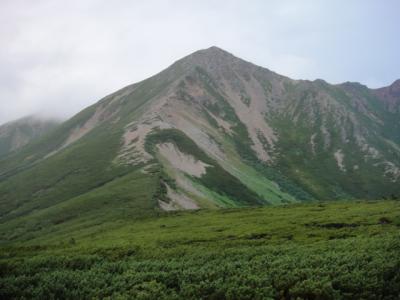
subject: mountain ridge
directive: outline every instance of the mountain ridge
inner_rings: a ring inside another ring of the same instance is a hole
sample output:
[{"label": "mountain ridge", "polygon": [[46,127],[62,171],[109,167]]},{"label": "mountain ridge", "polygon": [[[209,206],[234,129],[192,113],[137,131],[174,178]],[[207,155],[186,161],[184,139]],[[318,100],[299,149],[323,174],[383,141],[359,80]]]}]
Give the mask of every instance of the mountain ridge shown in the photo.
[{"label": "mountain ridge", "polygon": [[[56,224],[86,217],[91,220],[152,214],[160,210],[171,210],[283,204],[302,201],[395,197],[399,196],[400,164],[400,124],[397,112],[383,102],[380,93],[358,84],[332,85],[322,80],[310,81],[294,80],[247,62],[215,46],[189,55],[154,76],[123,88],[103,98],[60,125],[38,142],[29,144],[6,159],[0,159],[0,223],[4,224],[3,238],[10,238],[7,228]],[[24,234],[22,229],[15,232],[16,237]]]}]

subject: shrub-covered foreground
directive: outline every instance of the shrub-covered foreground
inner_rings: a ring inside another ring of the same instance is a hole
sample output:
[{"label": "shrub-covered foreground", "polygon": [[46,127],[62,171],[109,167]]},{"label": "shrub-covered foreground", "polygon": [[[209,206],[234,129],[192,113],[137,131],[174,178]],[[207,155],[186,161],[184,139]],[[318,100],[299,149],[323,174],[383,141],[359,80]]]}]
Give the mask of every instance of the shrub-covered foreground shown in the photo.
[{"label": "shrub-covered foreground", "polygon": [[400,203],[383,201],[379,202],[293,205],[284,207],[254,209],[236,209],[206,212],[176,213],[170,215],[135,221],[121,220],[115,224],[102,224],[96,228],[82,229],[78,232],[64,228],[44,236],[39,233],[31,241],[16,241],[2,247],[0,267],[0,298],[71,299],[107,298],[112,299],[400,299]]}]

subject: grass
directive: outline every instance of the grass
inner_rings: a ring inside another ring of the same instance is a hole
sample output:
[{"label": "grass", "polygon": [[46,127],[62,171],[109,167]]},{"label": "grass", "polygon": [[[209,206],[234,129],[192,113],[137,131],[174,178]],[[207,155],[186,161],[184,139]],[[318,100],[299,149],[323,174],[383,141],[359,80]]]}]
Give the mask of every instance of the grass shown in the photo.
[{"label": "grass", "polygon": [[400,292],[400,234],[400,203],[396,201],[354,202],[341,201],[333,203],[307,204],[295,204],[277,207],[229,209],[212,211],[203,210],[190,212],[161,213],[156,217],[136,218],[128,217],[111,220],[88,227],[79,227],[71,221],[61,224],[52,232],[41,231],[33,232],[30,240],[20,240],[10,241],[1,247],[0,270],[0,298],[52,298],[167,299],[384,299],[396,299]]},{"label": "grass", "polygon": [[[92,136],[88,136],[85,143],[77,143],[27,170],[0,182],[0,189],[2,192],[0,196],[0,210],[4,220],[9,219],[29,213],[34,209],[45,208],[85,193],[91,190],[99,187],[119,176],[131,171],[131,169],[119,166],[115,166],[110,164],[116,153],[120,142],[118,133],[110,134],[102,134],[101,131],[96,131]],[[102,151],[95,151],[98,149],[102,149]]]},{"label": "grass", "polygon": [[74,231],[82,226],[92,226],[96,224],[122,218],[130,218],[145,217],[155,214],[154,208],[158,205],[154,197],[157,187],[158,173],[144,175],[139,169],[130,173],[117,178],[97,188],[49,207],[33,211],[30,214],[11,220],[0,225],[0,240],[3,244],[10,240],[28,240],[34,237],[34,232],[40,232],[44,235],[56,231],[64,232],[66,228],[71,227]]}]

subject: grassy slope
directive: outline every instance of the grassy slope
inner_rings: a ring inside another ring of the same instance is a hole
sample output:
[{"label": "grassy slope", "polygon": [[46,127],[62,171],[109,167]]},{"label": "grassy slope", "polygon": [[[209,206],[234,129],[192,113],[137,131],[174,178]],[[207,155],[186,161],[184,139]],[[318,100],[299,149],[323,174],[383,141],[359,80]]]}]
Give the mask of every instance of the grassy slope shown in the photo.
[{"label": "grassy slope", "polygon": [[9,240],[28,240],[32,238],[35,232],[40,232],[41,235],[57,232],[59,234],[65,231],[65,227],[74,230],[87,226],[93,226],[107,221],[128,218],[141,218],[156,214],[155,209],[157,205],[154,196],[157,187],[158,173],[145,175],[139,170],[135,170],[106,184],[81,195],[71,198],[60,203],[43,209],[34,211],[26,216],[15,219],[0,225],[0,236],[3,243]]},{"label": "grassy slope", "polygon": [[62,298],[86,298],[97,297],[151,299],[200,299],[282,299],[296,298],[301,299],[396,299],[400,291],[400,238],[399,234],[400,218],[400,203],[392,201],[374,202],[340,202],[325,204],[304,204],[276,207],[171,213],[143,219],[121,218],[117,221],[104,222],[92,227],[79,226],[85,223],[84,219],[73,226],[67,227],[68,223],[58,225],[63,229],[56,232],[33,232],[30,240],[9,243],[1,248],[1,297],[21,296],[41,298],[46,295]]},{"label": "grassy slope", "polygon": [[129,171],[128,169],[123,167],[110,165],[115,156],[120,143],[120,134],[115,133],[96,131],[86,138],[86,144],[79,141],[66,149],[36,165],[14,176],[0,182],[0,188],[1,192],[0,201],[1,214],[5,215],[2,221],[29,213],[35,209],[43,209],[53,205],[85,193],[104,184]]},{"label": "grassy slope", "polygon": [[[36,215],[39,210],[51,211],[50,207],[63,202],[73,202],[75,198],[81,196],[85,197],[93,191],[115,180],[132,172],[134,168],[113,163],[121,145],[121,138],[126,124],[133,121],[142,111],[147,103],[167,86],[166,80],[158,80],[155,76],[136,85],[125,88],[101,100],[97,103],[87,108],[57,128],[49,134],[29,145],[6,159],[0,160],[0,223],[4,223],[17,218],[29,219],[32,212]],[[102,123],[78,141],[66,148],[44,159],[48,154],[60,148],[72,131],[86,123],[100,106],[107,106],[107,111],[110,115],[117,110],[122,110],[117,120]],[[127,89],[134,89],[132,92],[124,95]],[[114,97],[120,97],[117,101],[113,102]],[[146,187],[150,192],[153,187]],[[107,205],[102,208],[107,209]]]}]

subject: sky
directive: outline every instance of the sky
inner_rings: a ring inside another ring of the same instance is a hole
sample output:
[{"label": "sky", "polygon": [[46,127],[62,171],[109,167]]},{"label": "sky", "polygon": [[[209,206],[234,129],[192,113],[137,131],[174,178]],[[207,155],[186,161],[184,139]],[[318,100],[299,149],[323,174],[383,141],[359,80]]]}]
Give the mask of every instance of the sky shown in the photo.
[{"label": "sky", "polygon": [[110,93],[130,84],[144,79],[160,71],[179,59],[197,50],[217,46],[237,56],[291,78],[312,80],[321,78],[331,83],[350,81],[360,82],[372,88],[387,86],[400,77],[400,1],[394,0],[301,0],[245,0],[241,1],[191,0],[148,0],[144,1],[126,0],[0,0],[0,124],[31,114],[65,119]]}]

